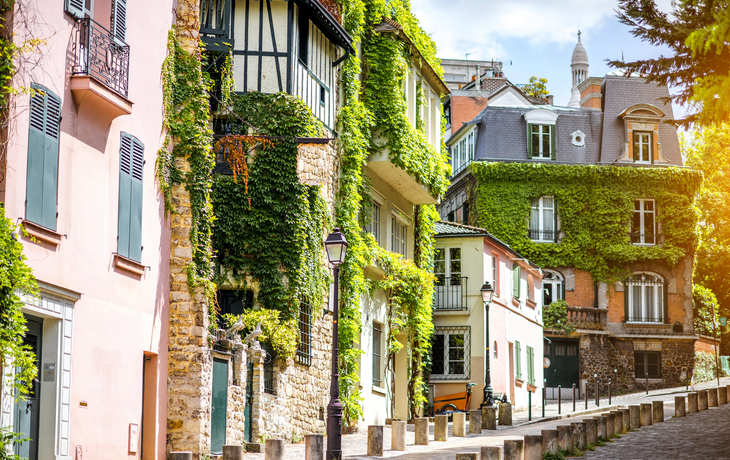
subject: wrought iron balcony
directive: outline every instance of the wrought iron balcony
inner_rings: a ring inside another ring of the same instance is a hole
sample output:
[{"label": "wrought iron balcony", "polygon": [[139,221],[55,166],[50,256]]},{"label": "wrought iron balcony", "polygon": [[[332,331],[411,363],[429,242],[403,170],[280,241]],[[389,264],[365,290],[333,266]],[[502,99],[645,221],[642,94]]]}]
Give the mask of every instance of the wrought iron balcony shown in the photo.
[{"label": "wrought iron balcony", "polygon": [[92,77],[113,91],[126,98],[128,93],[129,59],[130,49],[128,45],[113,36],[113,34],[100,25],[89,18],[76,20],[76,37],[74,43],[74,64],[72,68],[72,75],[77,76],[81,75]]},{"label": "wrought iron balcony", "polygon": [[466,310],[467,277],[447,277],[440,275],[436,275],[437,279],[434,288],[434,310],[442,311],[451,310]]}]

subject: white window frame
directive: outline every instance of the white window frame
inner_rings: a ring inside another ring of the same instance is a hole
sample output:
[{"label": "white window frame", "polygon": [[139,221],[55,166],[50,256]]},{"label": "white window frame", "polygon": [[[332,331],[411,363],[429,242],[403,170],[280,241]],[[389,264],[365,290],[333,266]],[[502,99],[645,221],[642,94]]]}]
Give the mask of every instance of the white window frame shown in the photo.
[{"label": "white window frame", "polygon": [[[405,219],[401,217],[401,213],[395,210],[391,215],[391,246],[390,251],[401,255],[405,258],[408,258],[408,229],[410,225]],[[402,235],[398,234],[399,229],[403,231]]]},{"label": "white window frame", "polygon": [[647,272],[636,272],[625,282],[625,294],[627,298],[627,323],[643,323],[664,324],[666,320],[664,307],[665,297],[664,287],[666,283],[663,277],[655,273]]},{"label": "white window frame", "polygon": [[[470,379],[471,347],[470,326],[442,327],[437,326],[434,331],[434,335],[440,335],[444,336],[444,346],[443,353],[444,361],[443,365],[445,372],[444,374],[436,374],[432,373],[429,380],[447,380]],[[456,374],[450,372],[449,347],[449,337],[452,335],[464,335],[464,341],[463,373]]]},{"label": "white window frame", "polygon": [[474,160],[475,151],[476,129],[472,127],[457,140],[451,145],[451,155],[452,177],[460,172]]},{"label": "white window frame", "polygon": [[[638,212],[639,216],[639,242],[634,241],[634,232],[632,231],[631,238],[633,245],[653,246],[656,245],[656,240],[657,214],[656,203],[654,199],[639,198],[634,200],[634,211],[632,217],[632,229],[633,231],[634,220]],[[646,222],[646,218],[649,214],[653,215],[653,224],[651,230],[653,237],[651,241],[647,241]],[[652,210],[648,211],[646,208],[646,203],[651,203]],[[636,209],[637,202],[639,205],[639,210]]]},{"label": "white window frame", "polygon": [[563,300],[564,277],[559,272],[552,270],[543,270],[542,289],[542,302],[544,306],[548,306],[549,304],[546,300],[545,295],[546,287],[551,286],[553,301],[559,300]]},{"label": "white window frame", "polygon": [[[382,210],[384,206],[384,198],[377,192],[371,189],[371,205],[369,209],[370,219],[369,223],[365,224],[363,230],[364,231],[371,234],[375,239],[377,244],[382,246],[381,232],[382,226]],[[363,212],[367,212],[367,209],[363,208]]]},{"label": "white window frame", "polygon": [[[437,247],[434,256],[434,274],[437,278],[434,284],[434,302],[433,306],[434,310],[461,310],[466,309],[467,305],[464,295],[467,288],[466,279],[463,275],[463,248],[460,246]],[[452,262],[458,261],[459,272],[452,271]],[[443,262],[443,271],[438,271],[438,264]],[[443,251],[443,258],[439,258],[439,251]],[[453,256],[458,251],[458,258]]]},{"label": "white window frame", "polygon": [[[644,164],[648,164],[652,163],[652,155],[653,133],[646,131],[634,131],[632,135],[632,142],[634,145],[634,150],[633,154],[635,163]],[[636,136],[639,136],[639,152],[636,151],[636,146],[637,144],[635,140]],[[647,153],[648,160],[643,160],[644,153]],[[642,137],[646,137],[646,143],[642,142]],[[644,151],[644,146],[646,146],[647,152]],[[637,155],[641,159],[637,160]]]},{"label": "white window frame", "polygon": [[[558,221],[556,217],[557,208],[554,196],[545,196],[538,198],[533,198],[531,202],[531,211],[529,219],[528,230],[530,233],[530,240],[537,242],[556,242],[558,234]],[[551,221],[553,236],[552,238],[545,238],[544,234],[549,231],[546,228],[545,212],[549,210],[552,211],[552,217]],[[533,212],[537,210],[537,228],[532,228],[533,224]],[[545,204],[545,198],[552,199],[552,206],[548,208]],[[533,237],[532,232],[537,231],[537,237]],[[537,202],[537,208],[535,205]]]},{"label": "white window frame", "polygon": [[[542,124],[531,124],[530,141],[532,144],[534,135],[537,135],[539,139],[539,151],[532,150],[532,158],[543,159],[552,159],[552,136],[550,127],[554,125]],[[544,150],[544,137],[547,137],[548,145],[548,149],[546,153]],[[534,127],[538,127],[538,133],[533,132]]]}]

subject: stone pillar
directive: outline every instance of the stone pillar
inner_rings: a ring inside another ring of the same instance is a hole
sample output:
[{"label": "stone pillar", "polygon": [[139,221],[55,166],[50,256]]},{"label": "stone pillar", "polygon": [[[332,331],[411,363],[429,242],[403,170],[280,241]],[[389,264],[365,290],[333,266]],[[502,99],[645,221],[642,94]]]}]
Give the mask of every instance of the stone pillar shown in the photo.
[{"label": "stone pillar", "polygon": [[496,446],[485,446],[481,448],[481,460],[503,460],[502,451],[502,447]]},{"label": "stone pillar", "polygon": [[498,420],[500,425],[507,426],[512,426],[512,405],[508,403],[500,403],[499,406],[499,416]]},{"label": "stone pillar", "polygon": [[369,425],[368,428],[368,433],[367,456],[383,456],[383,425]]},{"label": "stone pillar", "polygon": [[557,426],[559,446],[561,450],[567,451],[568,453],[572,453],[573,449],[573,430],[572,426],[568,425],[559,425]]},{"label": "stone pillar", "polygon": [[482,407],[482,428],[489,430],[497,430],[496,413],[496,408],[492,407]]},{"label": "stone pillar", "polygon": [[648,426],[652,425],[652,404],[648,403],[641,403],[640,408],[641,426]]},{"label": "stone pillar", "polygon": [[452,427],[452,433],[454,437],[466,437],[466,414],[462,412],[454,412],[452,415],[453,422]]},{"label": "stone pillar", "polygon": [[436,441],[448,441],[448,415],[435,415],[434,440]]},{"label": "stone pillar", "polygon": [[[223,445],[222,448],[222,460],[243,460],[244,450],[243,446],[239,445]],[[321,460],[321,457],[317,460]]]},{"label": "stone pillar", "polygon": [[623,423],[623,416],[622,412],[617,410],[618,411],[611,411],[612,414],[614,414],[614,433],[616,434],[620,434],[624,432]]},{"label": "stone pillar", "polygon": [[559,434],[558,430],[541,430],[542,440],[542,451],[544,455],[546,453],[554,455],[558,453],[559,449]]},{"label": "stone pillar", "polygon": [[604,440],[608,439],[607,430],[607,418],[604,416],[593,417],[597,423],[597,428],[598,438]]},{"label": "stone pillar", "polygon": [[324,454],[324,450],[323,435],[319,434],[312,434],[308,435],[305,435],[305,460],[323,460]]},{"label": "stone pillar", "polygon": [[686,397],[680,396],[676,396],[675,399],[675,417],[683,417],[686,415],[685,398]]},{"label": "stone pillar", "polygon": [[598,438],[597,421],[592,418],[590,419],[584,419],[583,421],[586,426],[585,430],[586,434],[586,441],[588,445],[594,445],[598,443]]},{"label": "stone pillar", "polygon": [[727,387],[720,387],[716,390],[718,390],[718,405],[727,404],[728,400],[727,399]]},{"label": "stone pillar", "polygon": [[615,414],[611,413],[603,413],[605,414],[601,414],[606,417],[607,423],[607,438],[611,438],[615,436]]},{"label": "stone pillar", "polygon": [[630,421],[630,411],[627,407],[626,409],[620,409],[621,412],[623,417],[622,423],[623,425],[624,432],[628,432],[630,429],[631,424]]},{"label": "stone pillar", "polygon": [[193,456],[192,452],[170,452],[169,455],[169,460],[193,460]]},{"label": "stone pillar", "polygon": [[469,432],[472,433],[481,434],[482,425],[481,416],[482,412],[480,409],[469,411]]},{"label": "stone pillar", "polygon": [[663,401],[652,401],[652,423],[660,423],[664,421],[664,416]]},{"label": "stone pillar", "polygon": [[429,419],[425,417],[415,418],[414,422],[415,436],[415,445],[429,445]]},{"label": "stone pillar", "polygon": [[709,409],[708,408],[708,391],[706,390],[702,390],[698,391],[698,407],[700,411]]},{"label": "stone pillar", "polygon": [[542,436],[538,435],[524,435],[524,460],[543,460],[542,444],[543,440]]},{"label": "stone pillar", "polygon": [[688,400],[688,412],[693,413],[695,413],[699,411],[698,399],[698,393],[694,392],[690,393],[689,392],[687,396]]},{"label": "stone pillar", "polygon": [[251,425],[252,439],[258,439],[263,433],[263,428],[264,424],[263,417],[263,402],[265,390],[264,377],[264,364],[266,357],[266,353],[262,348],[252,347],[247,350],[248,358],[252,364],[252,388],[253,394],[251,406]]},{"label": "stone pillar", "polygon": [[574,437],[577,447],[582,450],[586,448],[587,443],[586,432],[586,424],[583,422],[574,422],[570,424],[573,428]]},{"label": "stone pillar", "polygon": [[391,422],[391,450],[396,451],[406,451],[406,441],[407,421],[395,421],[395,420]]},{"label": "stone pillar", "polygon": [[455,460],[479,460],[479,453],[457,453],[455,458],[457,459]]},{"label": "stone pillar", "polygon": [[284,460],[284,448],[285,444],[283,439],[267,439],[265,445],[265,460]]},{"label": "stone pillar", "polygon": [[630,417],[630,429],[635,430],[641,428],[640,409],[640,405],[629,405]]},{"label": "stone pillar", "polygon": [[523,440],[504,440],[504,460],[523,460],[523,456],[524,448]]},{"label": "stone pillar", "polygon": [[709,392],[708,393],[708,407],[717,407],[718,405],[718,395],[717,388],[711,388],[705,391]]}]

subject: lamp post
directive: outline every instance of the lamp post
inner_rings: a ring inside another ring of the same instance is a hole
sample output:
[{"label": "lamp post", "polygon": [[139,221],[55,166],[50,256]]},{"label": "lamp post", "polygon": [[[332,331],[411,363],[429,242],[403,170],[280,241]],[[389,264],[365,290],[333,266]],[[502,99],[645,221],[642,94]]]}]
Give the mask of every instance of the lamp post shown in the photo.
[{"label": "lamp post", "polygon": [[344,235],[340,232],[339,228],[335,228],[325,241],[329,262],[333,265],[334,281],[333,319],[332,340],[332,362],[330,392],[330,400],[327,407],[328,414],[327,427],[327,441],[326,460],[341,460],[342,456],[341,438],[342,434],[342,406],[339,398],[338,345],[339,266],[344,262],[348,244]]},{"label": "lamp post", "polygon": [[494,292],[494,289],[489,282],[485,281],[480,290],[485,307],[485,326],[486,348],[485,377],[485,383],[483,391],[483,400],[480,407],[490,407],[492,404],[493,391],[491,386],[490,367],[490,350],[489,327],[489,307],[491,303]]}]

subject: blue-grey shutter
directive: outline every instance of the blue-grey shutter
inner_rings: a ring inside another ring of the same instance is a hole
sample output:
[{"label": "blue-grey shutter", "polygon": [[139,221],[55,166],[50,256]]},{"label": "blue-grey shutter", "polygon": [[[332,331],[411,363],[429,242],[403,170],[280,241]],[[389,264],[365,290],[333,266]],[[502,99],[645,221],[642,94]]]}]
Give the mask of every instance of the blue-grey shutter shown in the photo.
[{"label": "blue-grey shutter", "polygon": [[58,164],[58,158],[60,126],[61,102],[60,98],[41,85],[32,84],[33,91],[30,102],[29,125],[28,158],[26,182],[26,219],[51,230],[56,231]]},{"label": "blue-grey shutter", "polygon": [[124,131],[121,135],[120,150],[120,170],[118,224],[118,242],[117,253],[122,256],[140,262],[141,256],[142,182],[142,176],[144,161],[144,146],[139,140]]},{"label": "blue-grey shutter", "polygon": [[77,18],[83,18],[84,16],[83,10],[84,4],[84,0],[65,0],[65,11],[73,16]]},{"label": "blue-grey shutter", "polygon": [[127,0],[114,0],[112,15],[112,33],[117,40],[126,41],[126,30],[127,8]]},{"label": "blue-grey shutter", "polygon": [[129,258],[139,262],[141,261],[142,243],[142,216],[143,178],[144,152],[144,145],[135,137],[132,148],[132,173],[130,203],[130,219],[129,242]]}]

